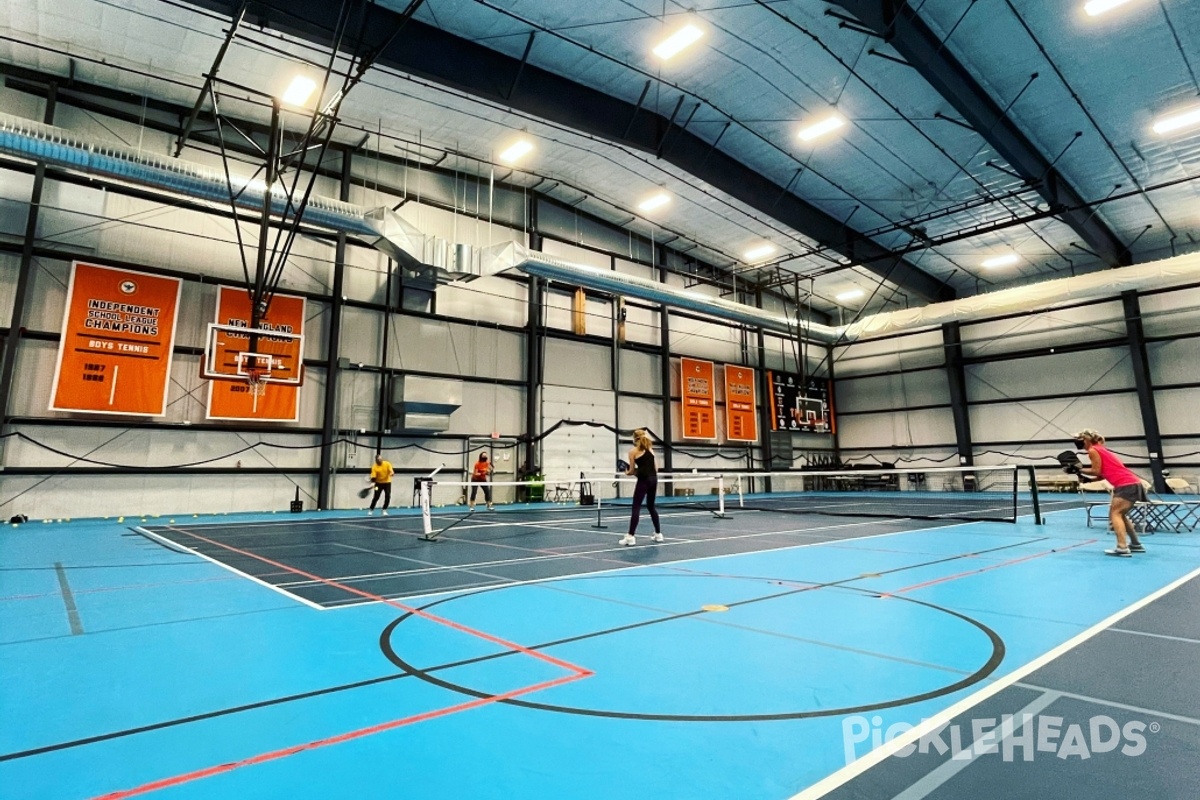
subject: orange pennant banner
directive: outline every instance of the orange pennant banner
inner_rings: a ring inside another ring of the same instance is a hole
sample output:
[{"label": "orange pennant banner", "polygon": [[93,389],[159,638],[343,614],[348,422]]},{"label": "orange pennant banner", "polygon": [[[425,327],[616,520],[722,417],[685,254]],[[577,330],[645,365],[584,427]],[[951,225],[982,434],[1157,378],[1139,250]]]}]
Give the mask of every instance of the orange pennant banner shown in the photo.
[{"label": "orange pennant banner", "polygon": [[727,364],[724,369],[725,377],[725,401],[727,429],[727,439],[731,441],[754,442],[758,440],[756,408],[755,369]]},{"label": "orange pennant banner", "polygon": [[49,410],[132,415],[159,416],[165,415],[181,279],[76,262],[72,266]]}]

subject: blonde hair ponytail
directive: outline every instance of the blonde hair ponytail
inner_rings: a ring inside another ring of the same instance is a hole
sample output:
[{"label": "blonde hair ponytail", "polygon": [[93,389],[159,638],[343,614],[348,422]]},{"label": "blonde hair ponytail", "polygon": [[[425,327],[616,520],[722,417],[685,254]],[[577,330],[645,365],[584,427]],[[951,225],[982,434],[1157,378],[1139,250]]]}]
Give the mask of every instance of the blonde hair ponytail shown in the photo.
[{"label": "blonde hair ponytail", "polygon": [[633,433],[633,440],[636,447],[647,452],[651,450],[652,446],[652,442],[644,429],[636,429]]}]

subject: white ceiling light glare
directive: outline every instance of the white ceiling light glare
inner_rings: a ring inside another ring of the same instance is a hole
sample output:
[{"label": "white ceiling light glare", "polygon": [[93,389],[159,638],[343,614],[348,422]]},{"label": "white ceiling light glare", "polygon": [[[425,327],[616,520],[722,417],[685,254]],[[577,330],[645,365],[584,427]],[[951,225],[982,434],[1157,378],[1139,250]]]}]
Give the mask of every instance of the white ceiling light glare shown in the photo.
[{"label": "white ceiling light glare", "polygon": [[835,295],[835,299],[839,302],[847,302],[861,299],[865,293],[863,289],[851,289]]},{"label": "white ceiling light glare", "polygon": [[659,191],[643,199],[638,205],[639,210],[645,212],[651,212],[662,208],[670,203],[671,197],[666,191]]},{"label": "white ceiling light glare", "polygon": [[499,160],[506,164],[512,165],[531,152],[534,148],[533,144],[529,139],[521,138],[512,143],[499,154]]},{"label": "white ceiling light glare", "polygon": [[1089,0],[1084,6],[1084,12],[1089,16],[1094,17],[1099,16],[1107,12],[1129,3],[1133,0]]},{"label": "white ceiling light glare", "polygon": [[689,21],[676,29],[652,49],[653,54],[665,61],[670,59],[695,43],[705,35],[702,28],[694,22]]},{"label": "white ceiling light glare", "polygon": [[753,263],[761,261],[776,253],[776,247],[769,243],[764,243],[756,246],[748,250],[744,253],[744,259],[746,263]]},{"label": "white ceiling light glare", "polygon": [[991,257],[981,262],[982,267],[990,269],[1016,265],[1020,260],[1018,255],[1010,253],[1003,255]]},{"label": "white ceiling light glare", "polygon": [[285,104],[297,107],[305,107],[316,87],[316,82],[302,75],[296,75],[280,100]]},{"label": "white ceiling light glare", "polygon": [[800,141],[811,142],[829,135],[847,126],[847,118],[835,111],[816,117],[802,128],[798,134]]},{"label": "white ceiling light glare", "polygon": [[1154,133],[1162,135],[1189,128],[1200,126],[1200,105],[1183,111],[1174,113],[1161,117],[1154,123],[1153,128]]}]

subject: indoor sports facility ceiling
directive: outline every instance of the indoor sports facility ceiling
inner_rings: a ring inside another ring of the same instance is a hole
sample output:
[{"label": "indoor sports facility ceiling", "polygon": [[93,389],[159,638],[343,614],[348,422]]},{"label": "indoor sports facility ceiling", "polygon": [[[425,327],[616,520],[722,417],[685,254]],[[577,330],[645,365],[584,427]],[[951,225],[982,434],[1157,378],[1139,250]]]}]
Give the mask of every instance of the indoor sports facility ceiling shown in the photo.
[{"label": "indoor sports facility ceiling", "polygon": [[[508,143],[523,135],[535,146],[506,179],[663,242],[752,282],[783,283],[834,319],[907,306],[1193,251],[1199,229],[1200,121],[1156,134],[1155,122],[1200,106],[1200,4],[1191,0],[1091,0],[1090,13],[1083,0],[687,0],[423,0],[381,0],[363,37],[380,57],[342,104],[340,139],[413,156],[465,174],[488,175]],[[220,0],[28,0],[6,6],[0,61],[191,107],[238,5]],[[281,92],[300,63],[324,64],[340,4],[327,0],[256,0],[220,67],[223,79]],[[697,41],[664,61],[652,49],[687,24],[701,32]],[[834,114],[841,126],[807,141],[801,134]],[[665,190],[671,201],[650,213],[637,208],[647,197]],[[232,112],[264,121],[266,109],[246,103]]]}]

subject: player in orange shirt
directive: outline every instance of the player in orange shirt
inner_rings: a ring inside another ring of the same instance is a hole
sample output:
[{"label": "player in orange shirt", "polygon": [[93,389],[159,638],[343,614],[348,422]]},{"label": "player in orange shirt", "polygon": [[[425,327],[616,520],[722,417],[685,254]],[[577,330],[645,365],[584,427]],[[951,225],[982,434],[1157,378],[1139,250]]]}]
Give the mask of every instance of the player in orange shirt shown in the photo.
[{"label": "player in orange shirt", "polygon": [[468,503],[470,511],[474,510],[478,488],[482,488],[488,510],[493,510],[492,493],[489,479],[493,469],[485,452],[481,452],[477,461],[474,465],[470,477],[471,489]]}]

